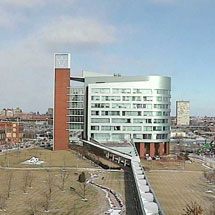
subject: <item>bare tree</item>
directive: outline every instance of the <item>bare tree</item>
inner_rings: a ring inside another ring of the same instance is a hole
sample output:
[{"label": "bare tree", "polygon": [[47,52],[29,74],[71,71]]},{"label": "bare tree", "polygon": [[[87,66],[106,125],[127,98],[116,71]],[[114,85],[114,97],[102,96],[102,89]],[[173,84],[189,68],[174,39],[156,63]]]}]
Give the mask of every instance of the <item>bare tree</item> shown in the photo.
[{"label": "bare tree", "polygon": [[61,191],[64,191],[66,181],[68,180],[70,174],[68,174],[70,173],[64,170],[62,170],[60,175],[61,183],[59,187]]},{"label": "bare tree", "polygon": [[83,193],[83,199],[86,199],[86,193],[88,186],[87,188],[87,184],[88,183],[84,182],[80,184],[81,189]]},{"label": "bare tree", "polygon": [[13,173],[12,171],[8,171],[7,173],[7,177],[6,181],[7,185],[6,183],[7,189],[7,199],[10,199],[10,195],[12,187]]},{"label": "bare tree", "polygon": [[22,189],[24,193],[27,193],[27,189],[29,182],[29,180],[30,176],[29,171],[25,171],[27,172],[24,172],[23,179]]},{"label": "bare tree", "polygon": [[0,211],[5,211],[6,206],[6,202],[7,198],[4,196],[6,195],[0,194]]},{"label": "bare tree", "polygon": [[38,213],[39,209],[39,203],[36,201],[32,201],[32,198],[28,203],[28,210],[27,211],[29,215],[36,215]]},{"label": "bare tree", "polygon": [[50,196],[49,191],[48,193],[47,191],[43,193],[43,199],[42,206],[44,210],[44,211],[48,212],[50,207]]},{"label": "bare tree", "polygon": [[53,189],[53,188],[55,185],[55,179],[53,174],[50,173],[52,172],[48,172],[47,182],[48,188],[49,201],[50,200],[51,200]]},{"label": "bare tree", "polygon": [[183,209],[184,213],[183,215],[201,215],[203,214],[203,210],[202,207],[195,202],[191,202],[191,203],[186,205],[186,208]]},{"label": "bare tree", "polygon": [[32,188],[33,178],[34,180],[33,174],[30,170],[29,174],[28,185],[28,187]]}]

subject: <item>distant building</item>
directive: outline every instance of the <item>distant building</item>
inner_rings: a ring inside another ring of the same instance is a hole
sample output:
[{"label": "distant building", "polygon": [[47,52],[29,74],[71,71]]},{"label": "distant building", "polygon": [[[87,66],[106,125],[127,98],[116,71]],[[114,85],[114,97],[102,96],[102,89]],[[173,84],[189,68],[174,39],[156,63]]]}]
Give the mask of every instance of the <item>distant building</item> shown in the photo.
[{"label": "distant building", "polygon": [[0,145],[1,145],[5,144],[6,138],[5,129],[1,128],[0,129]]},{"label": "distant building", "polygon": [[176,124],[178,125],[185,126],[190,124],[190,102],[188,101],[176,101]]},{"label": "distant building", "polygon": [[48,110],[47,114],[51,116],[53,116],[53,108],[48,108]]},{"label": "distant building", "polygon": [[[54,116],[54,150],[68,149],[69,145],[70,137],[78,134],[82,131],[84,140],[95,140],[100,143],[107,144],[111,143],[119,145],[128,142],[133,142],[136,146],[141,158],[147,154],[151,156],[158,155],[169,154],[170,128],[170,108],[171,86],[171,78],[160,76],[122,76],[118,74],[106,74],[86,72],[80,77],[70,77],[70,54],[56,54],[55,59],[55,87]],[[80,82],[84,85],[83,88],[72,87],[69,80]]]},{"label": "distant building", "polygon": [[16,109],[12,109],[6,108],[1,111],[1,116],[7,118],[19,117],[22,113],[22,110],[21,109],[17,107]]},{"label": "distant building", "polygon": [[22,141],[23,137],[23,124],[18,122],[0,122],[0,128],[1,130],[5,130],[5,141],[9,143],[17,143]]},{"label": "distant building", "polygon": [[22,110],[18,107],[17,108],[13,110],[14,116],[14,117],[18,117],[22,114]]}]

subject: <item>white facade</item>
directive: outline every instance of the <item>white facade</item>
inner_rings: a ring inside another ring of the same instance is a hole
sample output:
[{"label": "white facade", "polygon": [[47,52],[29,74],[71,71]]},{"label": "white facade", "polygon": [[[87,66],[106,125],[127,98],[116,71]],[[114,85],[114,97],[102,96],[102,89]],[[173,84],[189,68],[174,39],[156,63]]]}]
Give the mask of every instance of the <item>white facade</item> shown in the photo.
[{"label": "white facade", "polygon": [[69,97],[70,95],[69,106],[69,116],[68,114],[69,120],[69,125],[70,139],[71,141],[76,140],[77,140],[77,138],[82,136],[82,134],[84,126],[84,96],[85,96],[83,87],[72,87],[71,89],[70,87],[70,92]]},{"label": "white facade", "polygon": [[176,104],[176,115],[177,125],[183,125],[181,126],[185,125],[185,126],[190,124],[190,102],[188,101],[177,101]]},{"label": "white facade", "polygon": [[135,142],[154,143],[169,142],[170,124],[170,86],[163,87],[159,76],[148,76],[144,81],[133,81],[129,82],[129,76],[127,81],[116,82],[112,83],[93,83],[88,84],[88,93],[87,98],[88,102],[87,119],[87,135],[88,139],[92,138],[102,143],[111,142],[116,142],[121,143],[129,141],[132,139]]}]

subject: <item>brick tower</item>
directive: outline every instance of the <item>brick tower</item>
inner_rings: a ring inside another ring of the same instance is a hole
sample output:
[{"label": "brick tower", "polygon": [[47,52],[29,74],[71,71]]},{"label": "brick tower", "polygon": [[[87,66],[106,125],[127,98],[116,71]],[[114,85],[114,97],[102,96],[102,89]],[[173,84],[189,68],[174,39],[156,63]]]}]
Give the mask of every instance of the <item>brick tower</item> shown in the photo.
[{"label": "brick tower", "polygon": [[54,97],[54,150],[65,150],[69,149],[69,134],[68,125],[69,119],[68,114],[69,116],[69,109],[68,111],[69,105],[69,98],[70,76],[70,54],[66,54],[62,53],[63,54],[55,54],[55,76]]}]

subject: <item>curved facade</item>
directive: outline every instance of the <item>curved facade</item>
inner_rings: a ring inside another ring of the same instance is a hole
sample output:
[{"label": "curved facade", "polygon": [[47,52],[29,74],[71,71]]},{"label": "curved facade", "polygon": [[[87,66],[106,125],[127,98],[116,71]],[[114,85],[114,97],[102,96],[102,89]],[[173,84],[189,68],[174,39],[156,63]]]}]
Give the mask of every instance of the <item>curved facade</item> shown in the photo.
[{"label": "curved facade", "polygon": [[153,76],[146,76],[144,77],[111,77],[115,80],[111,82],[110,77],[103,77],[103,83],[98,83],[98,79],[93,83],[88,83],[87,88],[88,94],[87,99],[88,103],[87,120],[87,139],[91,138],[104,144],[110,142],[118,144],[133,141],[136,145],[141,157],[143,157],[147,154],[150,156],[168,154],[169,150],[170,116],[171,80],[169,77]]},{"label": "curved facade", "polygon": [[[82,137],[87,140],[93,139],[104,144],[112,143],[118,145],[131,142],[135,143],[141,157],[169,154],[170,126],[170,116],[171,80],[169,77],[157,76],[122,76],[118,74],[111,75],[99,73],[83,72],[82,77],[68,77],[69,69],[64,68],[56,69],[60,76],[56,76],[55,85],[55,115],[54,119],[55,141],[55,150],[67,148],[69,139],[73,142],[73,136]],[[84,86],[74,88],[69,84],[69,79],[73,81],[82,82]],[[67,72],[66,78],[60,78]],[[58,138],[59,136],[59,147],[57,147]],[[65,143],[61,144],[64,137]],[[61,93],[57,98],[57,92]]]}]

